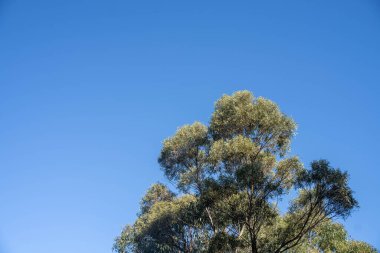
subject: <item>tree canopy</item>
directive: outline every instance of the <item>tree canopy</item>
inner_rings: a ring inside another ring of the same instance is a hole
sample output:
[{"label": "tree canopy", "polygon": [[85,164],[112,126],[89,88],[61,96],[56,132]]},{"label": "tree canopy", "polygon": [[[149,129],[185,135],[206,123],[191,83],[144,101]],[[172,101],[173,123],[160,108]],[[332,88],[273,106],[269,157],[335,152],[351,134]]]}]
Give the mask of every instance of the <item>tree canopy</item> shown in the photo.
[{"label": "tree canopy", "polygon": [[[224,95],[215,104],[215,108],[208,126],[198,122],[179,128],[174,135],[164,140],[158,161],[166,177],[175,184],[177,189],[174,193],[161,183],[153,185],[142,199],[140,212],[134,224],[126,226],[119,237],[115,239],[114,250],[119,253],[178,252],[239,252],[266,253],[299,252],[372,253],[377,251],[366,243],[350,239],[342,226],[335,219],[346,219],[358,204],[348,183],[348,173],[334,167],[326,160],[315,160],[306,168],[298,157],[289,155],[291,141],[296,131],[296,124],[293,119],[284,114],[274,102],[260,97],[256,99],[250,91],[238,91],[231,95]],[[277,203],[292,191],[297,192],[297,196],[291,201],[286,212],[280,212]]]}]

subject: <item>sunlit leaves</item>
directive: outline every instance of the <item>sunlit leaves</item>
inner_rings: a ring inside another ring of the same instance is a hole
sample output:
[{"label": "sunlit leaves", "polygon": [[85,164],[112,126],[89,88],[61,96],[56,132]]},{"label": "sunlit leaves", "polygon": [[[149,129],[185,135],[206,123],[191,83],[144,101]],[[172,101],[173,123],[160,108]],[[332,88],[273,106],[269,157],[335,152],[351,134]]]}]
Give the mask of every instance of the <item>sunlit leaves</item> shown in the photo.
[{"label": "sunlit leaves", "polygon": [[166,176],[171,180],[182,180],[180,185],[185,189],[184,181],[189,185],[197,183],[196,179],[202,172],[201,170],[205,162],[206,157],[205,150],[206,146],[208,143],[208,131],[207,127],[196,121],[193,125],[186,125],[178,129],[174,136],[165,140],[158,160],[164,171]]},{"label": "sunlit leaves", "polygon": [[[348,239],[343,227],[335,223],[329,223],[331,219],[338,217],[345,219],[358,204],[348,184],[348,174],[332,167],[324,160],[314,161],[309,169],[305,168],[298,157],[288,155],[292,138],[295,134],[296,124],[291,118],[284,114],[274,102],[264,98],[256,98],[248,91],[239,91],[229,95],[224,95],[217,101],[208,127],[198,122],[179,128],[175,134],[164,141],[158,161],[167,178],[176,186],[178,190],[175,194],[162,184],[153,185],[141,201],[141,210],[133,226],[127,226],[116,240],[114,248],[118,253],[132,252],[137,253],[179,252],[194,253],[223,253],[227,252],[242,253],[288,253],[315,252],[348,253],[355,252],[372,253],[377,252],[367,244]],[[290,203],[288,212],[281,214],[277,208],[278,200],[290,192],[298,188],[298,196]]]},{"label": "sunlit leaves", "polygon": [[225,141],[221,139],[213,143],[211,147],[210,154],[210,160],[215,167],[219,167],[224,166],[223,168],[228,172],[232,172],[243,165],[248,165],[252,164],[259,153],[259,147],[250,139],[243,136],[239,135],[231,139]]},{"label": "sunlit leaves", "polygon": [[296,125],[293,120],[288,117],[281,112],[276,104],[269,100],[262,98],[255,99],[252,93],[245,91],[235,92],[232,96],[225,95],[215,103],[215,111],[212,116],[210,126],[210,131],[215,140],[232,138],[238,135],[242,135],[250,138],[262,148],[271,152],[278,152],[284,156],[289,148],[290,140],[295,133]]},{"label": "sunlit leaves", "polygon": [[161,201],[166,201],[168,202],[173,200],[175,196],[175,194],[169,190],[166,186],[160,183],[156,183],[158,184],[155,184],[150,187],[145,195],[142,199],[140,204],[141,214],[143,214],[149,211],[154,204]]},{"label": "sunlit leaves", "polygon": [[275,172],[275,182],[278,182],[279,185],[285,189],[290,189],[294,184],[297,179],[297,177],[304,169],[303,164],[299,161],[298,157],[290,157],[292,158],[285,159],[279,162],[276,167]]}]

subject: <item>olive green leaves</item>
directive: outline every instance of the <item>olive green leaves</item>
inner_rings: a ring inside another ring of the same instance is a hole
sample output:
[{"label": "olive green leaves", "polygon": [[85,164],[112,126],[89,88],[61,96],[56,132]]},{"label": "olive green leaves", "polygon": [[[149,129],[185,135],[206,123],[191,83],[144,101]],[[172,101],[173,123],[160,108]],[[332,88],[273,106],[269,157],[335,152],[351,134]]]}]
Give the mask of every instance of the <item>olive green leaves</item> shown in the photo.
[{"label": "olive green leaves", "polygon": [[[239,91],[229,95],[224,95],[215,104],[215,108],[208,126],[199,122],[182,126],[170,137],[164,140],[158,161],[166,177],[176,188],[175,193],[160,183],[153,185],[142,199],[138,218],[132,226],[126,226],[114,243],[114,250],[120,253],[176,253],[180,252],[191,253],[289,253],[314,252],[349,253],[353,252],[372,253],[377,252],[369,244],[349,239],[342,226],[331,221],[336,218],[347,218],[358,204],[348,183],[348,173],[331,166],[325,159],[312,162],[310,168],[304,166],[298,156],[289,156],[290,144],[296,130],[296,123],[281,111],[275,103],[265,98],[255,97],[250,91]],[[290,203],[287,210],[278,210],[278,201],[291,192],[299,193]]]}]

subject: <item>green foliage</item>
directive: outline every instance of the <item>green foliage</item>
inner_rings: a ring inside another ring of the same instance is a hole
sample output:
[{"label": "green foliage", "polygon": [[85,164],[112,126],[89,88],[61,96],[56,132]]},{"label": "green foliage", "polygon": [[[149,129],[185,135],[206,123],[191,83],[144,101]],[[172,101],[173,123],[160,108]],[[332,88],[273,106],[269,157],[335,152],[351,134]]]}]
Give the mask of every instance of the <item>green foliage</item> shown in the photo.
[{"label": "green foliage", "polygon": [[[133,252],[137,253],[160,252],[235,252],[271,253],[292,252],[325,252],[346,253],[357,252],[370,253],[377,252],[370,245],[349,239],[342,226],[331,221],[335,218],[347,218],[353,209],[358,205],[348,184],[348,174],[330,166],[326,160],[314,161],[309,169],[305,168],[297,156],[288,156],[291,140],[295,133],[296,125],[293,120],[281,112],[277,105],[271,101],[263,98],[256,98],[249,91],[240,91],[230,95],[225,95],[216,102],[209,127],[198,122],[180,127],[173,136],[165,140],[158,161],[167,178],[176,184],[178,191],[177,196],[162,184],[156,184],[151,187],[141,201],[141,210],[135,223],[125,228],[115,242],[114,250],[119,253]],[[281,215],[277,208],[277,201],[294,189],[298,190],[299,194],[290,204],[288,212]]]},{"label": "green foliage", "polygon": [[296,125],[293,120],[288,117],[281,112],[276,104],[269,100],[262,98],[255,99],[252,93],[245,91],[240,91],[235,93],[231,96],[225,95],[216,102],[215,109],[211,119],[210,130],[214,140],[223,139],[229,139],[239,135],[245,136],[250,138],[265,150],[275,153],[278,152],[283,155],[288,151],[291,137],[295,134]]},{"label": "green foliage", "polygon": [[169,179],[177,182],[179,188],[183,191],[185,191],[192,187],[197,187],[197,180],[204,172],[204,168],[201,166],[205,163],[206,157],[206,152],[205,148],[208,143],[208,131],[207,127],[196,121],[193,125],[186,125],[179,129],[174,136],[165,140],[163,146],[159,159],[158,158],[160,164],[164,170],[165,174]]},{"label": "green foliage", "polygon": [[298,248],[294,250],[295,253],[312,252],[337,253],[376,253],[377,251],[370,245],[364,242],[358,241],[353,240],[349,238],[347,232],[341,224],[330,221],[332,220],[327,220],[321,224],[313,230],[305,237],[303,242]]},{"label": "green foliage", "polygon": [[152,207],[155,203],[163,201],[169,202],[173,200],[175,196],[175,194],[169,190],[166,186],[160,183],[156,183],[158,184],[151,185],[153,186],[148,190],[146,194],[142,199],[140,204],[141,214],[144,214],[148,212]]}]

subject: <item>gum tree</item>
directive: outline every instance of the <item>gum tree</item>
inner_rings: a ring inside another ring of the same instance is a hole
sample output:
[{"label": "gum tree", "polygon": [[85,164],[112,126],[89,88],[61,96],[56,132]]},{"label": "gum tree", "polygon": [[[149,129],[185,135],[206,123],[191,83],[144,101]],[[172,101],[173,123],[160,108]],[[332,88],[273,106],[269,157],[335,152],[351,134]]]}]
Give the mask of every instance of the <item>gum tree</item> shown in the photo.
[{"label": "gum tree", "polygon": [[[197,122],[179,128],[175,134],[164,141],[158,161],[167,178],[176,184],[177,194],[172,193],[163,184],[154,185],[143,199],[140,213],[134,225],[126,227],[121,236],[116,239],[114,249],[120,253],[129,252],[234,252],[271,253],[294,252],[306,243],[305,239],[314,231],[325,223],[337,218],[346,219],[357,205],[356,201],[348,184],[348,174],[330,166],[327,160],[312,161],[310,168],[305,168],[297,156],[289,156],[291,140],[296,130],[296,124],[292,119],[280,111],[277,105],[268,99],[256,98],[249,91],[240,91],[230,95],[225,95],[216,102],[209,126]],[[298,195],[290,204],[287,212],[281,216],[276,203],[292,190],[297,190]]]}]

